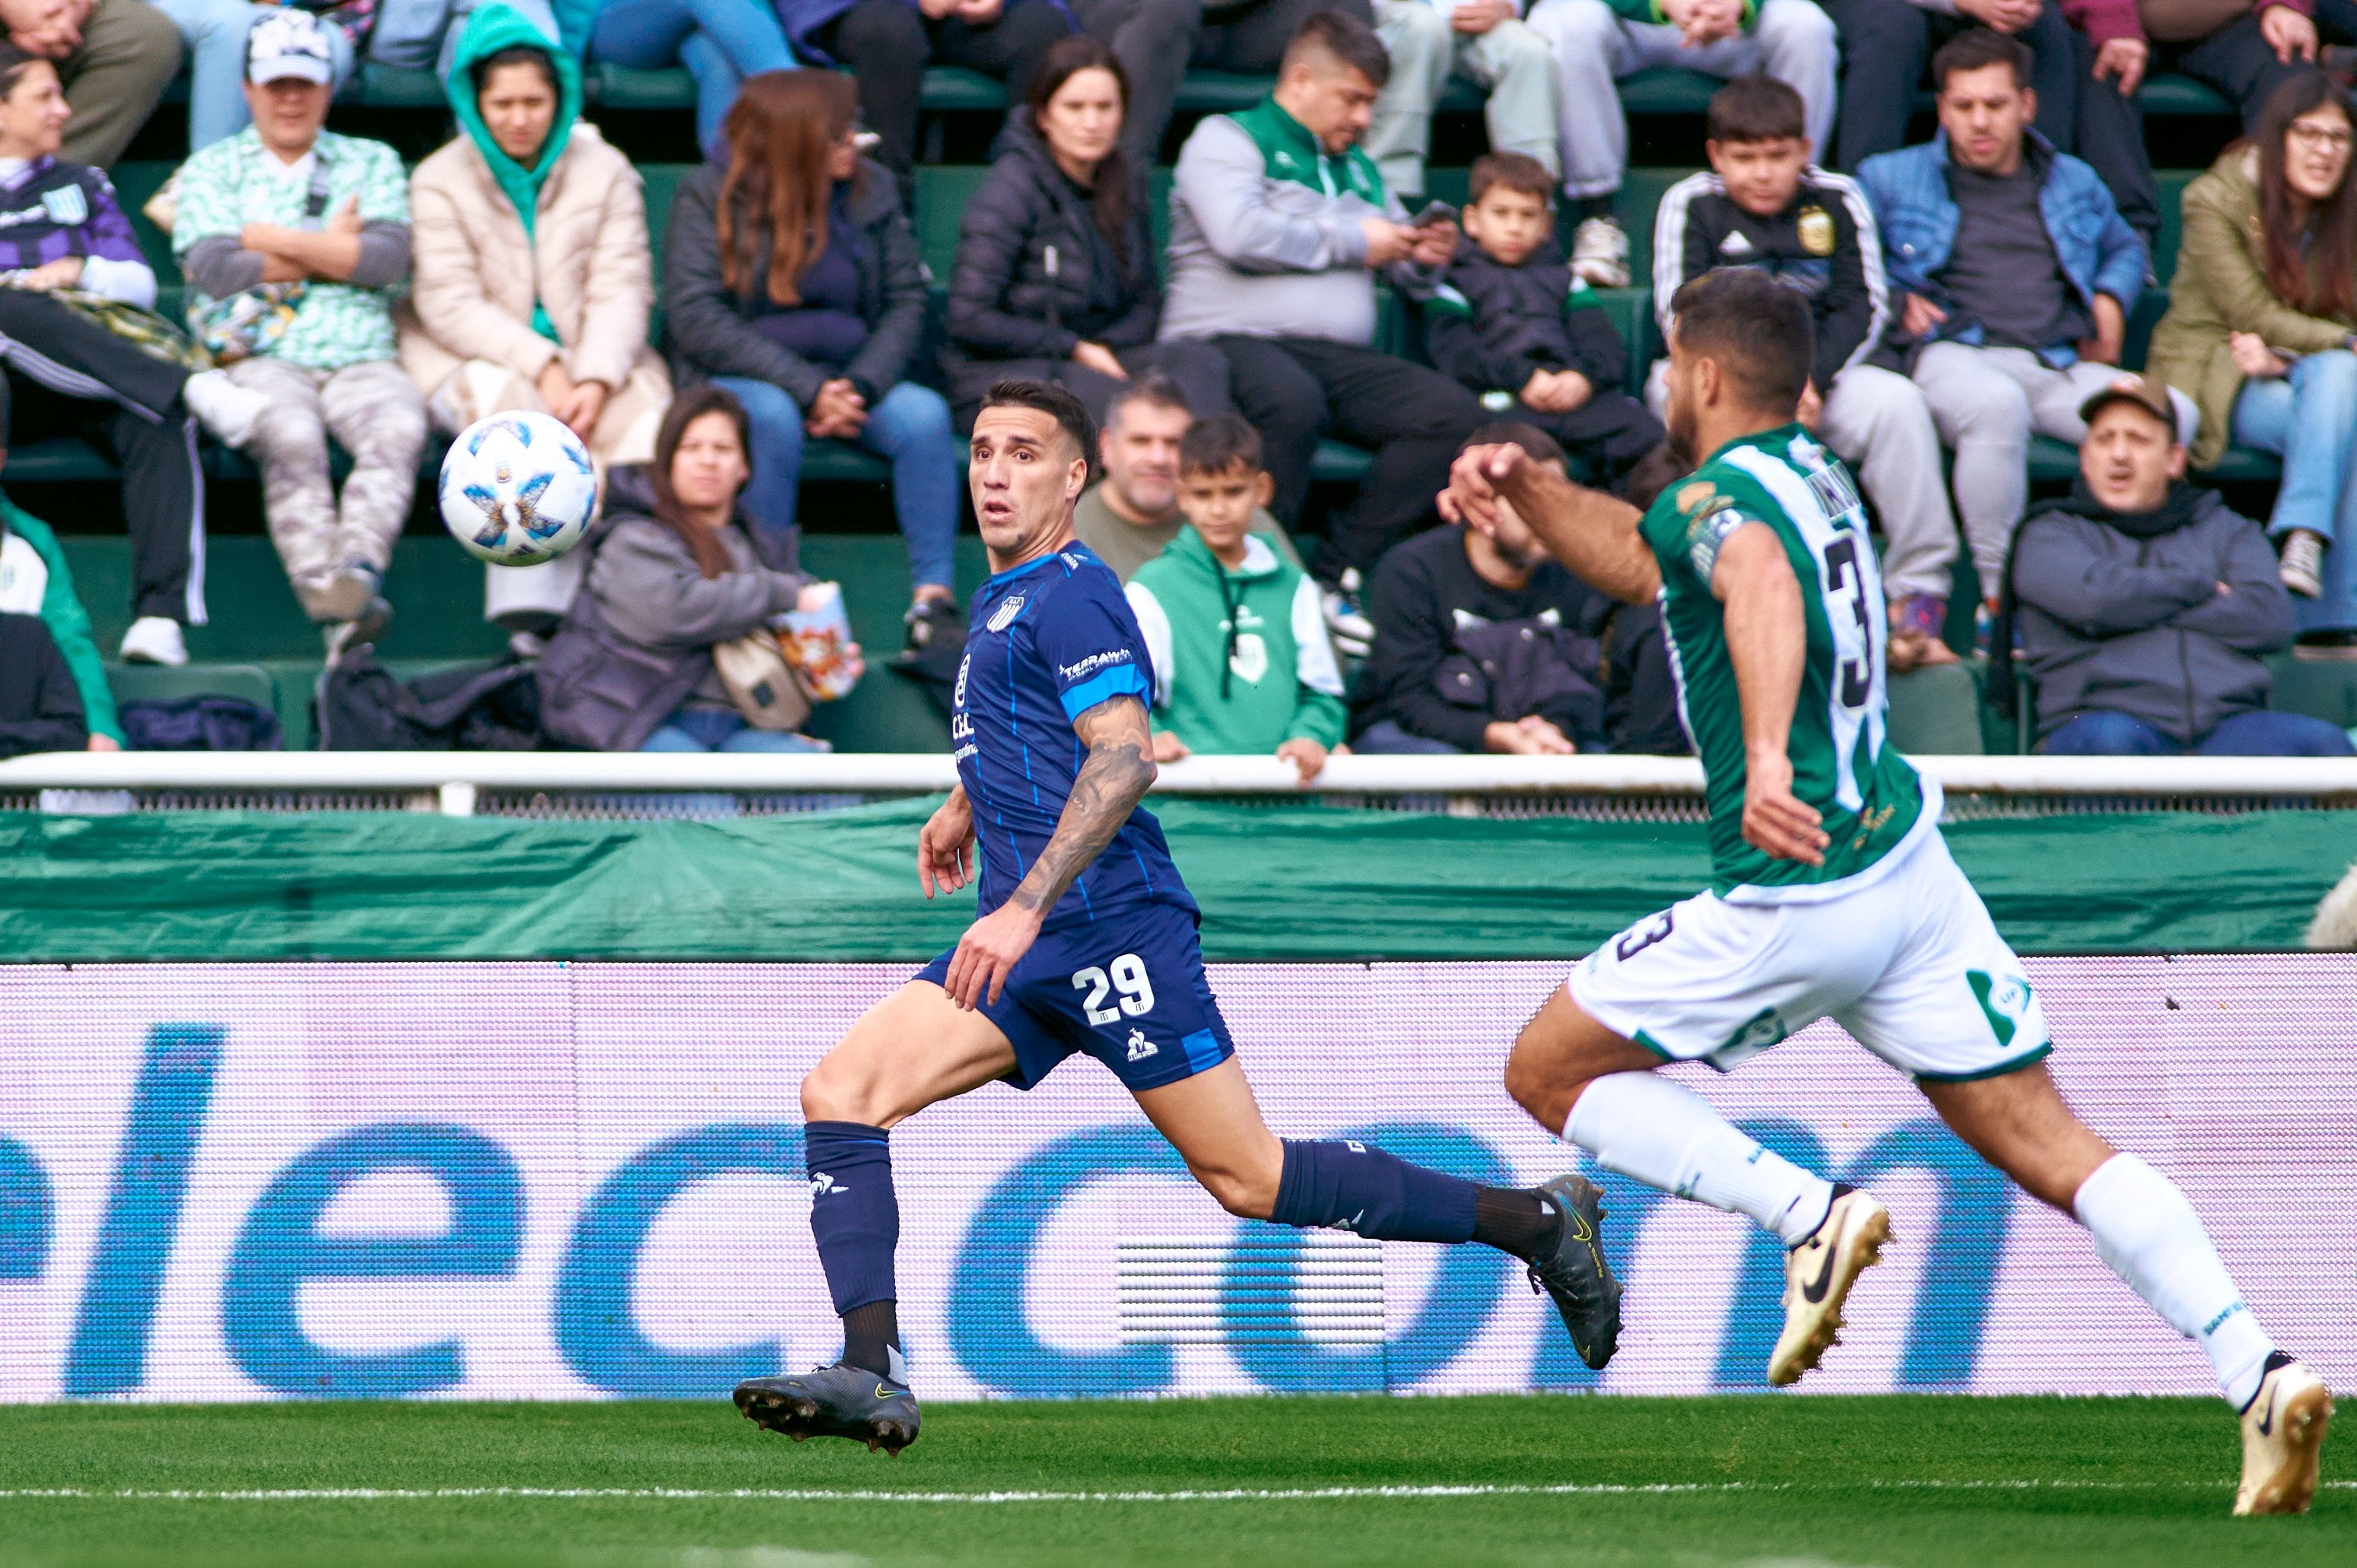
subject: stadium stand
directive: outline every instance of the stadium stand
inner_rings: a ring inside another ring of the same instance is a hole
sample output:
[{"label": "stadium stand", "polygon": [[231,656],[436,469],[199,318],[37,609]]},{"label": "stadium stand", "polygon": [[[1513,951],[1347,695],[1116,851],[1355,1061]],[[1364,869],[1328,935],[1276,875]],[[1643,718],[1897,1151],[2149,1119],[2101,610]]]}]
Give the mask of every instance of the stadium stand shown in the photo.
[{"label": "stadium stand", "polygon": [[[310,745],[309,699],[318,671],[316,636],[297,613],[260,527],[253,467],[239,455],[209,446],[204,462],[219,490],[206,572],[213,618],[190,639],[199,662],[178,671],[110,666],[118,696],[139,701],[219,691],[275,709],[291,748]],[[804,501],[805,564],[844,583],[855,631],[875,651],[898,645],[902,546],[880,531],[883,462],[845,444],[813,442],[802,481],[823,492]],[[442,539],[425,493],[396,550],[386,588],[404,611],[382,652],[399,674],[499,656],[502,634],[481,620],[479,571]],[[105,648],[123,632],[128,543],[116,532],[77,533],[71,489],[111,482],[113,467],[81,443],[59,439],[8,451],[3,478],[27,509],[57,522]],[[942,162],[949,125],[985,128],[959,144],[979,149],[1006,101],[999,82],[968,70],[933,68],[923,78],[924,131],[912,216],[925,259],[937,281],[947,276],[963,204],[985,171],[981,164]],[[1636,277],[1648,274],[1652,212],[1663,192],[1692,167],[1643,163],[1649,145],[1699,150],[1698,122],[1717,80],[1692,72],[1657,69],[1620,84],[1628,114],[1663,128],[1658,137],[1639,136],[1640,156],[1618,199]],[[1977,674],[1967,665],[1892,680],[1893,730],[1904,748],[1928,752],[2018,751],[2021,731],[1982,705]],[[687,73],[593,64],[583,74],[588,113],[607,112],[609,134],[627,151],[682,147],[695,96]],[[918,687],[877,668],[850,699],[823,711],[813,729],[850,751],[936,750],[947,733]],[[371,129],[396,123],[404,147],[433,146],[447,130],[447,105],[434,74],[368,63],[339,101],[335,123],[362,115]],[[2158,76],[2140,91],[2155,143],[2203,158],[2234,134],[2227,102],[2190,79]],[[185,291],[166,239],[139,211],[178,164],[149,156],[110,170],[161,285],[158,309],[176,317]],[[2357,665],[2304,662],[2278,660],[2279,704],[2357,725]],[[2179,198],[2194,167],[2160,172],[2163,225],[2154,258],[2156,283],[2130,323],[2126,362],[2139,366],[2176,261]],[[1649,289],[1605,290],[1603,304],[1631,348],[1631,390],[1660,349]],[[1178,99],[1179,134],[1189,116],[1247,107],[1267,91],[1265,79],[1190,71]],[[672,198],[692,164],[640,161],[658,275]],[[2274,458],[2232,448],[2207,478],[2228,487],[2272,484]],[[2050,489],[2067,484],[2076,461],[2070,447],[2040,438],[2030,454],[2032,483]],[[1366,471],[1366,453],[1328,441],[1314,466],[1321,484],[1349,484]],[[1387,298],[1383,341],[1394,350],[1422,358],[1414,312]],[[1462,201],[1466,168],[1437,158],[1428,181],[1435,199]],[[1462,81],[1452,83],[1438,110],[1458,119],[1456,147],[1480,101]],[[979,542],[960,539],[960,591],[983,575]],[[1151,204],[1158,241],[1167,228],[1168,168],[1155,171]],[[1969,611],[1950,638],[1969,647]],[[254,511],[248,533],[222,516]],[[186,102],[185,79],[166,96],[168,106]],[[428,469],[440,461],[438,440],[425,454]],[[633,128],[652,125],[662,134],[633,137]],[[1957,606],[1974,598],[1960,580]]]}]

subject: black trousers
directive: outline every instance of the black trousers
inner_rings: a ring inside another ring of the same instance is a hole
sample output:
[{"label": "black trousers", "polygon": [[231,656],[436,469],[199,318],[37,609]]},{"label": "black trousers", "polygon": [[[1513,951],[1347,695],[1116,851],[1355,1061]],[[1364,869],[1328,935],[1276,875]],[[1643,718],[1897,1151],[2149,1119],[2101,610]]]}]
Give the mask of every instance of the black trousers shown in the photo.
[{"label": "black trousers", "polygon": [[[1838,28],[1843,63],[1839,116],[1833,157],[1837,167],[1854,172],[1866,157],[1906,146],[1916,94],[1934,48],[1975,25],[1971,17],[1938,14],[1907,0],[1819,0]],[[2047,0],[2035,22],[2018,36],[2033,54],[2033,84],[2039,98],[2038,129],[2064,152],[2072,150],[2082,73],[2072,42],[2076,36],[2055,0]]]},{"label": "black trousers", "polygon": [[1063,13],[1046,0],[1008,5],[996,22],[978,28],[954,17],[931,22],[904,0],[859,0],[847,11],[813,34],[820,48],[851,68],[856,78],[861,120],[878,138],[875,157],[901,178],[905,194],[915,155],[922,72],[927,64],[964,67],[1004,80],[1010,104],[1022,104],[1042,54],[1070,31]]},{"label": "black trousers", "polygon": [[1605,693],[1605,722],[1609,749],[1617,754],[1683,756],[1693,750],[1678,713],[1676,689],[1655,605],[1616,605],[1597,632],[1601,647],[1599,682]]},{"label": "black trousers", "polygon": [[1374,349],[1315,338],[1266,338],[1230,336],[1214,339],[1231,366],[1238,410],[1259,429],[1276,490],[1271,509],[1289,528],[1297,523],[1318,441],[1329,435],[1373,452],[1373,464],[1353,502],[1333,521],[1316,562],[1317,575],[1331,585],[1350,568],[1368,576],[1382,553],[1423,525],[1466,436],[1488,417],[1474,394],[1438,371]]},{"label": "black trousers", "polygon": [[1206,4],[1204,0],[1075,0],[1074,8],[1086,31],[1108,44],[1123,65],[1131,84],[1124,142],[1144,166],[1154,165],[1185,72],[1189,68],[1252,75],[1274,74],[1286,47],[1307,16],[1321,8],[1345,11],[1373,26],[1371,0],[1245,0],[1229,5]]},{"label": "black trousers", "polygon": [[[2125,220],[2151,243],[2160,227],[2159,199],[2145,136],[2141,104],[2117,91],[2115,83],[2090,81],[2094,53],[2093,42],[2074,32],[2078,68],[2084,83],[2079,101],[2075,146],[2079,156],[2093,166],[2111,190]],[[2266,102],[2282,83],[2316,69],[2308,61],[2280,62],[2263,36],[2255,11],[2205,38],[2188,44],[2154,44],[2147,80],[2167,70],[2182,73],[2208,84],[2238,104],[2246,134],[2254,129]],[[2357,37],[2357,4],[2350,0],[2317,0],[2316,18],[2320,33],[2345,38]]]},{"label": "black trousers", "polygon": [[1615,390],[1596,391],[1580,407],[1566,413],[1534,410],[1518,402],[1491,418],[1530,424],[1556,440],[1572,458],[1575,475],[1620,493],[1630,470],[1665,440],[1665,430],[1641,401]]},{"label": "black trousers", "polygon": [[[1055,381],[1075,393],[1102,426],[1113,397],[1126,383],[1066,360],[980,360],[945,355],[944,365],[952,410],[961,431],[969,433],[989,385],[1003,379],[1023,379]],[[1120,350],[1115,355],[1134,381],[1150,371],[1160,371],[1179,388],[1197,419],[1234,412],[1228,362],[1215,347],[1198,340],[1143,345]]]},{"label": "black trousers", "polygon": [[188,371],[144,351],[39,293],[0,287],[0,360],[5,362],[7,440],[23,446],[58,435],[76,435],[110,456],[123,470],[123,504],[133,545],[133,613],[187,622],[202,619],[200,591],[191,593],[191,575],[202,539],[204,492],[195,423],[180,398]]}]

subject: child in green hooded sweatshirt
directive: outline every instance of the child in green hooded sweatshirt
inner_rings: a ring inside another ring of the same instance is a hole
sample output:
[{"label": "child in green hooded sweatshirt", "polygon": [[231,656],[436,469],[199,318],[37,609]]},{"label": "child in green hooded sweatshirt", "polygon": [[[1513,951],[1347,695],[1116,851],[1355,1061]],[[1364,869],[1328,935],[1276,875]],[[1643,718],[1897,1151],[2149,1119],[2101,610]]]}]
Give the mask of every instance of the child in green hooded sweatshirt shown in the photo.
[{"label": "child in green hooded sweatshirt", "polygon": [[1157,762],[1176,761],[1194,754],[1274,754],[1291,761],[1304,781],[1315,777],[1346,732],[1342,679],[1326,633],[1317,585],[1249,531],[1254,509],[1267,505],[1273,488],[1255,429],[1237,415],[1199,420],[1180,445],[1178,501],[1189,525],[1159,555],[1140,567],[1125,590],[1143,633],[1156,678],[1152,719]]}]

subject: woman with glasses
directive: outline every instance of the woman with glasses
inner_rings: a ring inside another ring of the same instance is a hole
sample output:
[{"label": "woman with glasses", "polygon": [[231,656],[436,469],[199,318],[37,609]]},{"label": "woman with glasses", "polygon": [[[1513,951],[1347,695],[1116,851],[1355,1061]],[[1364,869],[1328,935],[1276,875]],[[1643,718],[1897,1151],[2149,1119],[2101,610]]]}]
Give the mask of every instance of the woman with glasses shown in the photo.
[{"label": "woman with glasses", "polygon": [[2349,177],[2356,115],[2348,93],[2319,71],[2287,81],[2269,98],[2249,139],[2230,148],[2184,191],[2182,239],[2169,312],[2154,334],[2149,371],[2196,399],[2201,418],[2192,454],[2195,467],[2212,467],[2230,442],[2281,456],[2284,480],[2268,528],[2281,553],[2281,577],[2293,595],[2301,643],[2312,656],[2357,656],[2357,195]]}]

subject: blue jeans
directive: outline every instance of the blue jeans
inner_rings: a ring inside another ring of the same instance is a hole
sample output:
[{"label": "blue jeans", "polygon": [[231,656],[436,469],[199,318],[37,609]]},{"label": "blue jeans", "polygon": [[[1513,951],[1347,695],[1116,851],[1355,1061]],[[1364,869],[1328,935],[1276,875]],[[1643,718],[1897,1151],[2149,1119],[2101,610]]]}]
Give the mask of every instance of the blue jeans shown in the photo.
[{"label": "blue jeans", "polygon": [[[909,381],[893,386],[873,407],[856,444],[890,460],[895,512],[909,554],[912,585],[951,586],[954,584],[954,541],[958,521],[963,458],[946,403],[932,391]],[[714,383],[734,393],[745,405],[752,427],[752,477],[743,495],[746,510],[758,527],[782,532],[795,526],[799,476],[806,437],[802,407],[786,392],[770,382],[737,377],[716,377]]]},{"label": "blue jeans", "polygon": [[639,749],[642,752],[680,753],[809,753],[823,749],[816,742],[798,733],[754,729],[741,715],[732,711],[683,706],[673,711]]},{"label": "blue jeans", "polygon": [[761,0],[609,0],[596,16],[587,49],[589,59],[647,70],[681,63],[695,81],[698,143],[708,154],[719,145],[722,123],[745,76],[795,68],[797,63],[774,10]]},{"label": "blue jeans", "polygon": [[1425,755],[1446,756],[1465,755],[1448,743],[1407,732],[1395,721],[1384,719],[1372,725],[1350,744],[1355,755]]},{"label": "blue jeans", "polygon": [[[157,7],[175,24],[189,51],[188,145],[192,152],[237,134],[251,122],[243,89],[247,35],[254,22],[276,8],[241,0],[155,0]],[[335,88],[340,91],[352,76],[354,66],[350,41],[341,29],[331,24],[324,27],[331,49]]]},{"label": "blue jeans", "polygon": [[2292,529],[2311,530],[2329,542],[2348,541],[2324,553],[2323,594],[2314,600],[2292,596],[2298,630],[2357,630],[2357,461],[2352,461],[2352,443],[2357,443],[2357,355],[2344,349],[2309,355],[2295,362],[2288,377],[2246,380],[2233,405],[2233,435],[2237,443],[2282,456],[2283,482],[2268,527],[2276,537]]},{"label": "blue jeans", "polygon": [[2357,752],[2348,734],[2328,721],[2311,715],[2268,710],[2239,712],[2222,721],[2189,749],[2149,724],[2127,714],[2105,711],[2081,713],[2064,723],[2045,739],[2041,749],[2047,756],[2176,756],[2187,753],[2208,756],[2340,757]]}]

